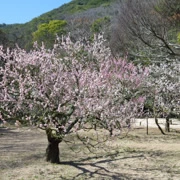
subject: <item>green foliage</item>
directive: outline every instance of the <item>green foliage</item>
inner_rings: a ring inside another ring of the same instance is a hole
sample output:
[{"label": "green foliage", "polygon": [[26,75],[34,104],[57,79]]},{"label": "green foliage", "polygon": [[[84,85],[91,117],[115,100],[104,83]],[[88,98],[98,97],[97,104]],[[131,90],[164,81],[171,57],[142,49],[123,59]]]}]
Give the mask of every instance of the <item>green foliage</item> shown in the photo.
[{"label": "green foliage", "polygon": [[180,32],[179,32],[177,37],[178,41],[179,45],[180,43]]},{"label": "green foliage", "polygon": [[8,41],[6,33],[4,32],[0,29],[0,45],[6,46],[4,45],[6,45]]},{"label": "green foliage", "polygon": [[110,22],[110,18],[108,17],[102,17],[104,18],[99,18],[94,21],[91,27],[91,32],[96,33],[100,33],[103,29],[103,27],[108,25]]},{"label": "green foliage", "polygon": [[145,113],[149,112],[153,112],[153,109],[154,101],[153,97],[147,97],[147,98],[144,105],[144,112],[147,112]]},{"label": "green foliage", "polygon": [[65,32],[64,28],[67,24],[67,22],[63,20],[53,20],[49,22],[48,27],[49,28],[49,32],[53,34],[64,34]]},{"label": "green foliage", "polygon": [[89,0],[87,4],[93,6],[97,6],[106,4],[112,2],[109,0],[90,0],[90,2]]},{"label": "green foliage", "polygon": [[43,23],[38,26],[38,30],[33,33],[33,41],[37,41],[39,43],[44,42],[46,46],[51,47],[51,46],[54,42],[56,34],[59,36],[61,36],[61,35],[66,33],[65,28],[65,27],[67,24],[67,22],[63,20],[52,20],[48,23]]},{"label": "green foliage", "polygon": [[70,13],[75,13],[87,10],[93,8],[95,8],[101,6],[107,6],[114,1],[116,0],[74,0],[69,3],[62,6],[62,11]]}]

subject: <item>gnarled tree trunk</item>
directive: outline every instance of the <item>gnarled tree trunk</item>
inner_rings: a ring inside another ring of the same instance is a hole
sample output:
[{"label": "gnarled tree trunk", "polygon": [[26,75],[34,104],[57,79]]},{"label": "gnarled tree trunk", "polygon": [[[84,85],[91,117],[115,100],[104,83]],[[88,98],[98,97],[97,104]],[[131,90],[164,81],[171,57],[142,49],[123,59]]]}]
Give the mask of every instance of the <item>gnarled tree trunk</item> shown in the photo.
[{"label": "gnarled tree trunk", "polygon": [[59,154],[59,149],[58,145],[59,147],[59,142],[49,142],[48,146],[46,150],[46,161],[53,163],[58,163],[56,164],[60,163]]},{"label": "gnarled tree trunk", "polygon": [[59,149],[59,144],[62,140],[63,139],[58,137],[54,134],[54,130],[53,130],[49,128],[46,131],[48,141],[48,145],[46,151],[46,161],[53,163],[59,164],[60,162],[60,161],[59,154],[60,156]]}]

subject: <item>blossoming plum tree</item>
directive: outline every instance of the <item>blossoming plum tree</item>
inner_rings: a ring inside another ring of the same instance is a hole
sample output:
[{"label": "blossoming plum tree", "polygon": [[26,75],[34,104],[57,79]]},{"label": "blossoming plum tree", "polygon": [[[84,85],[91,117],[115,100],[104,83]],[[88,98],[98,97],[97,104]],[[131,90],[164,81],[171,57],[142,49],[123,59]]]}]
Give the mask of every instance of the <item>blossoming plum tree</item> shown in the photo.
[{"label": "blossoming plum tree", "polygon": [[54,45],[54,49],[50,50],[46,49],[43,45],[39,48],[36,44],[33,51],[27,52],[22,49],[18,48],[4,52],[1,46],[0,53],[4,65],[0,67],[0,74],[2,78],[0,82],[0,96],[1,110],[0,114],[3,121],[12,120],[26,121],[46,131],[49,144],[46,150],[46,160],[55,163],[59,163],[59,145],[63,140],[65,136],[71,133],[76,133],[80,130],[85,128],[90,125],[96,130],[103,128],[113,134],[113,129],[121,129],[128,123],[130,124],[132,119],[142,113],[145,97],[141,95],[140,90],[143,83],[143,79],[149,74],[146,68],[138,67],[121,59],[116,60],[111,57],[111,53],[109,48],[105,46],[103,37],[100,35],[95,37],[93,42],[84,41],[80,41],[73,43],[69,37],[63,38]]},{"label": "blossoming plum tree", "polygon": [[170,132],[170,122],[169,118],[173,116],[179,116],[180,114],[180,92],[179,94],[180,86],[180,65],[179,60],[175,60],[172,62],[167,62],[159,63],[159,65],[155,64],[149,66],[149,71],[150,75],[148,77],[146,88],[147,86],[149,93],[149,98],[150,96],[152,100],[153,98],[153,116],[155,117],[156,123],[159,127],[162,133],[164,134],[163,130],[161,128],[158,124],[158,117],[162,117],[166,118],[166,131]]}]

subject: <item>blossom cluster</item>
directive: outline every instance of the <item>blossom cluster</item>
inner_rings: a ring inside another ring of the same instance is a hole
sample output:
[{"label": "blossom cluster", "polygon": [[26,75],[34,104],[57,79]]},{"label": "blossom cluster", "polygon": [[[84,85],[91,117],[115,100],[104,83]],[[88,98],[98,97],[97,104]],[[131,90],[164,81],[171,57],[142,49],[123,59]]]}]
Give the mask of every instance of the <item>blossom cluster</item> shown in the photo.
[{"label": "blossom cluster", "polygon": [[180,115],[180,65],[179,60],[168,63],[163,62],[158,65],[153,64],[149,67],[150,75],[147,80],[146,85],[149,90],[148,92],[150,97],[153,98],[153,104],[154,112],[156,116],[161,116],[166,117],[171,115],[169,114],[173,114],[177,116]]}]

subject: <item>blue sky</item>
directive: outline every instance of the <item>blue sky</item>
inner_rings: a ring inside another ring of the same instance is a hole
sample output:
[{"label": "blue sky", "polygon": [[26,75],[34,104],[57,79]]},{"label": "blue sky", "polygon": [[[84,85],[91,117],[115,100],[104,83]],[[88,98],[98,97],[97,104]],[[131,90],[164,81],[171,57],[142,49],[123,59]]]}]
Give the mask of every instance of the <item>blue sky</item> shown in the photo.
[{"label": "blue sky", "polygon": [[72,0],[0,0],[0,24],[4,23],[7,24],[21,23],[25,23],[42,14],[52,10],[59,7],[64,4],[69,2]]}]

